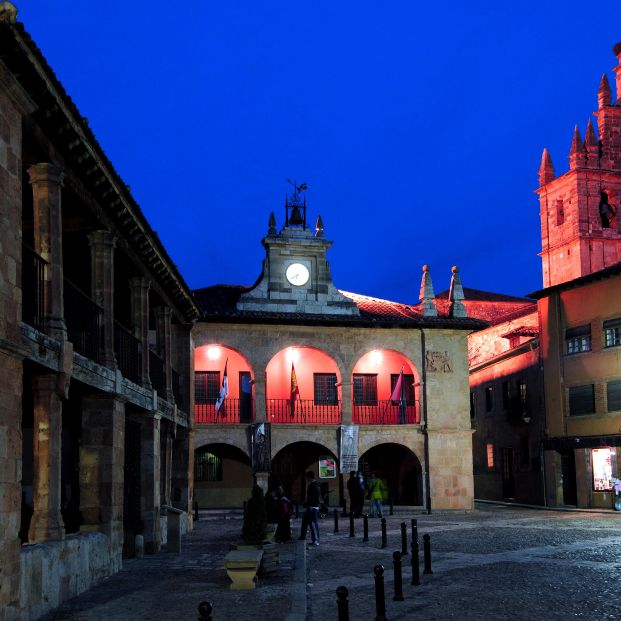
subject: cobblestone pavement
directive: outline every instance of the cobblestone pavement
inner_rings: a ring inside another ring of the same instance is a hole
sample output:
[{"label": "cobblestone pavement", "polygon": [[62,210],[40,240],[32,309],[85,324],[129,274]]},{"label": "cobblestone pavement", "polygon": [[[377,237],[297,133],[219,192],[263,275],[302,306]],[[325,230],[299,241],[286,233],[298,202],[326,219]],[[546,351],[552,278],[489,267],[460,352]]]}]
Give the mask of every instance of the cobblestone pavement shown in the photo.
[{"label": "cobblestone pavement", "polygon": [[[381,562],[385,568],[386,614],[388,620],[483,620],[621,619],[621,515],[617,513],[563,512],[477,504],[478,510],[471,514],[401,514],[388,518],[388,547],[382,550],[379,519],[369,519],[370,541],[362,544],[362,520],[356,520],[356,536],[350,539],[348,521],[341,521],[339,534],[324,532],[321,547],[308,552],[308,621],[337,619],[335,588],[340,585],[348,587],[350,618],[355,621],[375,618],[373,566]],[[400,522],[406,521],[410,538],[410,518],[417,518],[421,546],[420,563],[421,586],[411,586],[411,555],[403,558],[403,601],[394,601],[393,552],[401,549]],[[422,536],[427,533],[431,536],[432,575],[423,575]]]},{"label": "cobblestone pavement", "polygon": [[[388,548],[381,549],[380,520],[370,519],[370,542],[362,543],[362,520],[356,520],[356,537],[349,538],[348,520],[340,519],[340,532],[334,535],[332,518],[320,521],[321,546],[307,550],[307,621],[337,621],[335,588],[341,584],[349,588],[350,620],[375,620],[373,566],[381,562],[385,568],[387,620],[478,620],[621,619],[621,513],[561,512],[477,504],[479,510],[470,514],[413,514],[402,512],[388,518]],[[184,537],[181,555],[162,553],[127,562],[122,571],[43,618],[47,621],[80,621],[195,620],[199,601],[208,600],[214,603],[213,621],[302,620],[304,615],[290,615],[291,603],[297,598],[304,601],[303,544],[280,546],[282,563],[275,573],[262,577],[255,591],[230,591],[222,560],[230,542],[239,540],[241,516],[233,514],[210,515],[210,519],[201,519],[193,532]],[[431,538],[433,575],[423,575],[422,548],[420,558],[421,586],[411,586],[410,555],[404,558],[403,586],[405,601],[393,602],[392,553],[400,548],[399,522],[406,520],[409,534],[411,517],[417,518],[420,537],[428,532]],[[294,535],[299,532],[300,521],[294,522]]]}]

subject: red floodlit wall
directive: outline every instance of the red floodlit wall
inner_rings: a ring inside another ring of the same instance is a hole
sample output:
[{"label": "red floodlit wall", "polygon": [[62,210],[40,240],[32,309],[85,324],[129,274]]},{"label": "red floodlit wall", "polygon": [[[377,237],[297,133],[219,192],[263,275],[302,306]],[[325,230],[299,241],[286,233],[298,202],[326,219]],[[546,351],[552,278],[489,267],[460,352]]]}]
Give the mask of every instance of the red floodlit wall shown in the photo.
[{"label": "red floodlit wall", "polygon": [[391,386],[390,379],[392,374],[399,374],[402,368],[405,375],[410,374],[414,376],[415,392],[415,400],[419,400],[420,379],[419,374],[414,364],[399,352],[388,350],[374,350],[366,354],[358,360],[353,370],[354,374],[362,373],[367,374],[377,374],[377,387],[378,393],[377,397],[380,401],[389,399],[391,395]]},{"label": "red floodlit wall", "polygon": [[338,382],[342,381],[336,362],[324,352],[307,347],[290,347],[276,354],[268,364],[266,370],[266,398],[271,399],[281,399],[290,397],[291,389],[291,369],[293,361],[301,399],[314,399],[314,386],[313,373],[336,373]]},{"label": "red floodlit wall", "polygon": [[245,357],[235,350],[218,344],[210,344],[199,347],[195,349],[195,371],[219,371],[221,380],[224,371],[225,365],[228,359],[227,371],[229,386],[229,397],[234,398],[239,398],[239,372],[250,372],[252,380],[254,377],[254,373]]}]

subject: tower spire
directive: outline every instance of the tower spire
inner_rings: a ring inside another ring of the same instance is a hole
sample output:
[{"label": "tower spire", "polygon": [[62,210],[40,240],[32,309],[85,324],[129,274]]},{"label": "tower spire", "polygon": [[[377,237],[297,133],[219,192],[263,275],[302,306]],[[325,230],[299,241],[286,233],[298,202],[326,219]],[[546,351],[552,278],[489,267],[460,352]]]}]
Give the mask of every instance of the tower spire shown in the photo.
[{"label": "tower spire", "polygon": [[449,310],[449,316],[456,318],[467,317],[467,312],[462,300],[466,299],[465,298],[459,274],[459,268],[456,266],[452,266],[452,276],[450,285],[449,296],[450,305]]},{"label": "tower spire", "polygon": [[601,79],[598,91],[598,110],[606,106],[610,106],[612,102],[612,97],[611,88],[607,77],[604,72]]},{"label": "tower spire", "polygon": [[584,162],[584,158],[586,150],[583,142],[581,138],[578,126],[577,124],[575,127],[569,155],[570,163],[570,169],[572,169],[579,165],[582,165]]},{"label": "tower spire", "polygon": [[599,159],[599,146],[593,125],[590,118],[588,120],[585,136],[586,162],[589,167],[597,167]]},{"label": "tower spire", "polygon": [[551,157],[546,147],[543,150],[539,172],[539,182],[541,187],[552,181],[555,177],[555,173]]}]

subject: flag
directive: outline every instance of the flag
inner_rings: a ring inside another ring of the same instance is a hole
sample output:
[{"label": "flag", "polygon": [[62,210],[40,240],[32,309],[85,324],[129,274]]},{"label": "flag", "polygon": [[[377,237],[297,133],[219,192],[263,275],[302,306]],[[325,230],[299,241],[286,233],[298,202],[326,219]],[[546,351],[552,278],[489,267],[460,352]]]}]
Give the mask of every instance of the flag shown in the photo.
[{"label": "flag", "polygon": [[292,418],[294,416],[295,406],[295,402],[296,398],[299,398],[299,389],[296,375],[294,367],[294,363],[292,361],[291,378],[291,393],[290,395],[291,413]]},{"label": "flag", "polygon": [[228,358],[225,363],[225,367],[220,392],[215,404],[215,409],[216,413],[220,413],[223,417],[226,415],[225,403],[225,399],[228,395],[228,379],[227,372]]},{"label": "flag", "polygon": [[393,390],[391,395],[390,400],[393,405],[400,405],[402,401],[405,401],[404,397],[403,382],[403,369],[402,369]]}]

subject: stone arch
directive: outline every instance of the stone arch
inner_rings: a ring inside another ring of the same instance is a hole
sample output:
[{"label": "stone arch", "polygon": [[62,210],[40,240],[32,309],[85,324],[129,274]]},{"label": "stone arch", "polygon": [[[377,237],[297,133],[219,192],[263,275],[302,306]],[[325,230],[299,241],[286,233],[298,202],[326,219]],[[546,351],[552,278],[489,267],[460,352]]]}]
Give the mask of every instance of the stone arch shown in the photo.
[{"label": "stone arch", "polygon": [[228,444],[238,449],[250,460],[251,457],[247,435],[238,431],[232,433],[230,429],[217,426],[213,426],[208,429],[197,429],[195,432],[195,451],[212,444]]}]

